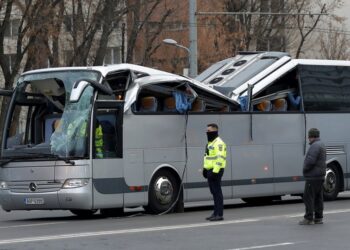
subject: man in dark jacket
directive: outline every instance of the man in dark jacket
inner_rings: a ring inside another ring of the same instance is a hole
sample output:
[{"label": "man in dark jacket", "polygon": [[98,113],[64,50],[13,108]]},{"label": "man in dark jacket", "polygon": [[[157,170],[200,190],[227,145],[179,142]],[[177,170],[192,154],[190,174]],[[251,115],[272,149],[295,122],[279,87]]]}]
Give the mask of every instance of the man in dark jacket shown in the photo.
[{"label": "man in dark jacket", "polygon": [[319,130],[315,128],[311,128],[308,133],[309,142],[310,146],[308,151],[305,157],[303,168],[303,175],[305,179],[305,187],[303,196],[303,200],[305,205],[305,212],[304,219],[298,223],[301,225],[323,224],[323,184],[325,176],[326,170],[326,149],[325,145],[321,142],[319,138],[320,134]]}]

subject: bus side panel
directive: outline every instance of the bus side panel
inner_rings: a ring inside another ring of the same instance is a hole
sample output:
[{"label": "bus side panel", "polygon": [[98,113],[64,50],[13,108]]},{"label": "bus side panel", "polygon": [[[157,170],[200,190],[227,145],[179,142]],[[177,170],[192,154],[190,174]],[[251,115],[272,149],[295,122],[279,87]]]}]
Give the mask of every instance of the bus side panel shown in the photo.
[{"label": "bus side panel", "polygon": [[231,113],[221,115],[222,127],[219,133],[222,139],[226,142],[227,146],[227,152],[228,158],[227,165],[225,171],[225,175],[230,174],[230,181],[232,197],[240,197],[245,194],[245,190],[241,191],[239,186],[237,184],[241,183],[239,175],[243,170],[241,168],[246,166],[239,153],[235,152],[236,150],[240,150],[241,146],[248,145],[252,143],[250,139],[250,114],[246,113]]},{"label": "bus side panel", "polygon": [[[124,176],[126,184],[128,189],[124,192],[124,206],[133,206],[146,205],[147,189],[147,183],[143,181],[145,180],[144,153],[143,149],[129,149],[124,151]],[[137,189],[140,188],[141,186],[141,190]],[[135,188],[134,187],[139,187]]]},{"label": "bus side panel", "polygon": [[211,194],[210,194],[208,186],[207,181],[202,175],[204,150],[205,150],[205,145],[201,147],[188,147],[188,156],[189,156],[187,164],[187,173],[186,171],[187,180],[185,184],[185,201],[194,201],[211,200],[212,198]]},{"label": "bus side panel", "polygon": [[273,194],[274,187],[273,182],[273,170],[272,147],[265,145],[250,145],[246,146],[242,145],[243,146],[236,146],[232,147],[231,152],[233,163],[232,162],[233,168],[232,172],[233,176],[233,185],[234,183],[233,191],[234,197],[249,197],[270,195]]},{"label": "bus side panel", "polygon": [[[304,155],[303,154],[305,139],[305,129],[304,116],[299,113],[280,112],[280,113],[267,112],[261,113],[257,112],[253,114],[253,140],[254,144],[267,145],[265,146],[273,149],[273,167],[272,171],[273,181],[275,186],[274,190],[276,194],[291,193],[301,190],[303,185],[299,178],[295,181],[295,176],[302,176],[302,163]],[[291,189],[288,193],[289,187]]]},{"label": "bus side panel", "polygon": [[96,159],[92,160],[93,164],[93,203],[94,201],[93,208],[112,208],[123,207],[123,195],[125,188],[125,180],[123,174],[123,159],[115,159],[111,158],[109,159]]},{"label": "bus side panel", "polygon": [[304,184],[301,180],[303,163],[303,154],[304,148],[302,144],[274,144],[273,148],[274,152],[274,166],[275,194],[297,194],[303,192]]}]

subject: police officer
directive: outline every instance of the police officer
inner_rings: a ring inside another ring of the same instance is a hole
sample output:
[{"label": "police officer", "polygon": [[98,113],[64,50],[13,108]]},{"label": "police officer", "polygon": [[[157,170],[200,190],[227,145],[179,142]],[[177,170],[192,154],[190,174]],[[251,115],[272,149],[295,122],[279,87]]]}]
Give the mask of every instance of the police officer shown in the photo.
[{"label": "police officer", "polygon": [[221,181],[224,171],[226,164],[226,145],[222,139],[218,135],[218,125],[213,123],[207,125],[207,135],[208,141],[204,158],[203,175],[208,181],[209,188],[214,200],[214,210],[212,215],[206,218],[207,220],[214,221],[218,221],[223,220],[223,196],[221,186]]}]

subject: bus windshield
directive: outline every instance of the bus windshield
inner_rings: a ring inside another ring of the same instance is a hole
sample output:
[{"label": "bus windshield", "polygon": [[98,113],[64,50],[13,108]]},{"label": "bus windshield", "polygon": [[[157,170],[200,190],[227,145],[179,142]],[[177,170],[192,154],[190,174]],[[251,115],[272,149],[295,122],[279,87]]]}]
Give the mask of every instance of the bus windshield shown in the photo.
[{"label": "bus windshield", "polygon": [[82,79],[87,79],[98,82],[101,76],[99,72],[88,70],[72,70],[70,71],[55,71],[27,74],[20,77],[18,81],[14,99],[11,104],[9,117],[5,134],[5,139],[3,156],[17,155],[16,156],[26,155],[30,152],[41,153],[45,154],[50,153],[57,156],[68,157],[83,157],[87,156],[87,140],[90,116],[92,107],[92,101],[94,90],[90,85],[85,88],[77,102],[70,102],[71,91],[75,83]]},{"label": "bus windshield", "polygon": [[79,157],[83,157],[87,155],[87,147],[88,123],[92,107],[92,103],[93,89],[90,85],[84,91],[78,102],[71,103],[69,102],[66,104],[61,118],[57,119],[53,121],[53,132],[50,138],[51,153],[56,155],[68,157],[68,156]]}]

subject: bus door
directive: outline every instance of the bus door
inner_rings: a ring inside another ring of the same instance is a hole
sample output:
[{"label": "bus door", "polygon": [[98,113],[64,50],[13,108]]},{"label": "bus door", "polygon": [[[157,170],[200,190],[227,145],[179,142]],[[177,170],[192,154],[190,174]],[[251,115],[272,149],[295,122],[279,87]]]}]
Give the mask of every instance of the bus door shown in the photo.
[{"label": "bus door", "polygon": [[94,208],[117,208],[123,206],[123,194],[126,186],[123,171],[123,149],[122,145],[123,125],[123,111],[124,101],[106,100],[103,101],[96,101],[94,110],[93,123],[91,134],[92,134],[90,144],[92,159],[92,176],[93,186]]}]

